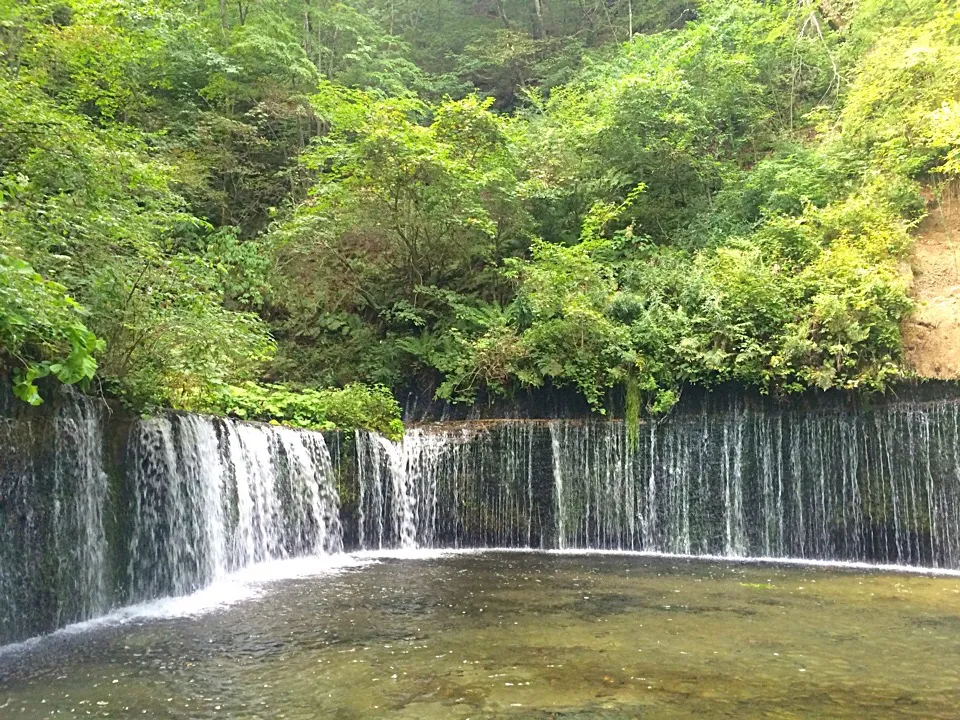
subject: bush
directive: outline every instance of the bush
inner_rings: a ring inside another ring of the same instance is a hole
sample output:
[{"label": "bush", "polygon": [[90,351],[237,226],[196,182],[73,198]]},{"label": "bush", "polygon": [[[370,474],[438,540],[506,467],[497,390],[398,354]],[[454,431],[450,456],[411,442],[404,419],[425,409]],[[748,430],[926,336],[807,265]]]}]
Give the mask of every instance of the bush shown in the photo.
[{"label": "bush", "polygon": [[401,439],[404,431],[399,405],[389,390],[382,386],[349,385],[341,389],[322,389],[306,388],[298,391],[282,385],[247,382],[240,385],[221,387],[208,397],[202,410],[231,416],[246,420],[261,421],[316,430],[342,430],[365,429],[375,431],[395,440]]},{"label": "bush", "polygon": [[27,262],[0,251],[0,360],[11,363],[14,370],[14,392],[19,398],[33,405],[39,405],[42,401],[34,381],[52,374],[63,383],[70,384],[86,382],[92,379],[97,369],[95,354],[103,349],[103,343],[84,325],[82,308],[68,295],[64,287],[41,277]]}]

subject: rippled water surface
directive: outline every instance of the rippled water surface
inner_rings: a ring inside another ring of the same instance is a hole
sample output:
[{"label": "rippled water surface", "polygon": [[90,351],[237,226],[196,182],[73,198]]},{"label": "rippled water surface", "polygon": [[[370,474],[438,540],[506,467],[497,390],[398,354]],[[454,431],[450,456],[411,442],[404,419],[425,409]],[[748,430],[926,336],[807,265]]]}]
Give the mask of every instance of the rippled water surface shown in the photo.
[{"label": "rippled water surface", "polygon": [[617,555],[576,555],[492,552],[415,559],[387,558],[329,575],[273,581],[260,596],[200,616],[139,619],[46,638],[36,644],[0,654],[0,718],[37,718],[54,716],[184,718],[405,718],[423,720],[455,718],[960,718],[960,579],[883,572]]}]

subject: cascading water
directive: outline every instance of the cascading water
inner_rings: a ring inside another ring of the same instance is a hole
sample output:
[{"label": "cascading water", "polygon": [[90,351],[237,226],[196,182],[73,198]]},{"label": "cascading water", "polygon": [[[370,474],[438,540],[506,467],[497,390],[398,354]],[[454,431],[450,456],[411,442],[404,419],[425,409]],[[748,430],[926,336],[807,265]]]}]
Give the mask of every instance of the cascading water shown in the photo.
[{"label": "cascading water", "polygon": [[0,483],[0,639],[33,634],[44,627],[35,620],[37,610],[59,625],[94,617],[108,609],[107,543],[104,517],[109,481],[103,470],[101,409],[94,401],[80,396],[70,396],[68,401],[59,403],[52,417],[37,426],[6,418],[0,420],[0,468],[4,474]]},{"label": "cascading water", "polygon": [[128,574],[132,599],[141,600],[168,594],[183,594],[196,590],[228,572],[261,561],[342,550],[338,495],[331,460],[321,434],[269,426],[247,425],[193,415],[171,415],[140,422],[129,447],[133,458],[135,508]]},{"label": "cascading water", "polygon": [[[861,413],[838,407],[800,412],[732,404],[721,411],[681,412],[663,421],[642,426],[638,441],[630,442],[623,422],[555,420],[432,426],[410,430],[399,446],[362,432],[357,438],[361,516],[360,546],[370,548],[418,545],[433,547],[498,546],[616,549],[735,557],[754,556],[876,562],[960,569],[960,403],[954,402],[894,403]],[[405,531],[407,518],[414,518],[415,534]]]},{"label": "cascading water", "polygon": [[116,606],[199,589],[229,572],[263,561],[343,550],[345,537],[349,548],[486,547],[618,549],[735,557],[752,556],[877,562],[960,569],[960,400],[882,402],[862,410],[834,400],[801,410],[718,395],[696,408],[687,404],[662,421],[643,425],[632,439],[623,422],[570,420],[441,423],[410,428],[400,444],[368,432],[336,438],[334,467],[323,434],[184,414],[137,420],[109,414],[101,403],[65,392],[52,405],[36,411],[0,399],[0,642],[23,638],[104,613]]},{"label": "cascading water", "polygon": [[435,426],[409,429],[399,444],[367,432],[356,432],[359,501],[359,545],[367,550],[389,547],[541,547],[549,545],[544,535],[545,517],[537,512],[536,495],[544,496],[544,489],[537,487],[533,457],[538,448],[532,423],[497,423],[490,426]]},{"label": "cascading water", "polygon": [[229,572],[258,562],[312,554],[340,552],[343,548],[336,475],[322,434],[184,414],[167,415],[108,426],[104,405],[79,395],[65,394],[57,399],[53,411],[0,418],[0,643],[29,636],[100,615],[116,606],[195,591]]},{"label": "cascading water", "polygon": [[91,618],[108,608],[107,543],[103,514],[108,492],[108,478],[103,469],[102,454],[103,441],[99,407],[92,400],[79,399],[58,408],[55,420],[56,441],[53,502],[54,524],[63,530],[56,533],[58,576],[59,622],[75,618]]}]

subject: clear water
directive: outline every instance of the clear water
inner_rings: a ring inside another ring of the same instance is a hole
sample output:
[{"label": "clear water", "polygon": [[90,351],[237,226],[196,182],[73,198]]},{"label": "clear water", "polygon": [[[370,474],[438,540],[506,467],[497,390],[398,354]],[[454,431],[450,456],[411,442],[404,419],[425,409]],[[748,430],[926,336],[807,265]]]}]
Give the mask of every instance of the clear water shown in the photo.
[{"label": "clear water", "polygon": [[457,718],[957,718],[960,714],[960,578],[880,571],[622,555],[492,552],[380,558],[339,568],[338,572],[276,580],[242,602],[198,615],[167,617],[128,616],[126,622],[59,634],[0,654],[0,717],[35,718],[54,716],[184,718],[416,718],[422,720]]}]

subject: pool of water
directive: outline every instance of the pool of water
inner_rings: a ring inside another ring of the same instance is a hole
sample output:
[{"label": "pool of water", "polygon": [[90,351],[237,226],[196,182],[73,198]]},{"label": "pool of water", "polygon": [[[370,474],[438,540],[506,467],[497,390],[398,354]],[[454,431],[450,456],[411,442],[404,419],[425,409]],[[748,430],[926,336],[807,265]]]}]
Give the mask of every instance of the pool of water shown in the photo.
[{"label": "pool of water", "polygon": [[56,635],[0,653],[0,718],[83,717],[356,719],[546,718],[960,718],[960,578],[863,570],[620,555],[489,552],[435,555],[425,558],[386,557],[341,568],[335,573],[275,580],[237,604],[179,618],[129,614],[115,621]]}]

